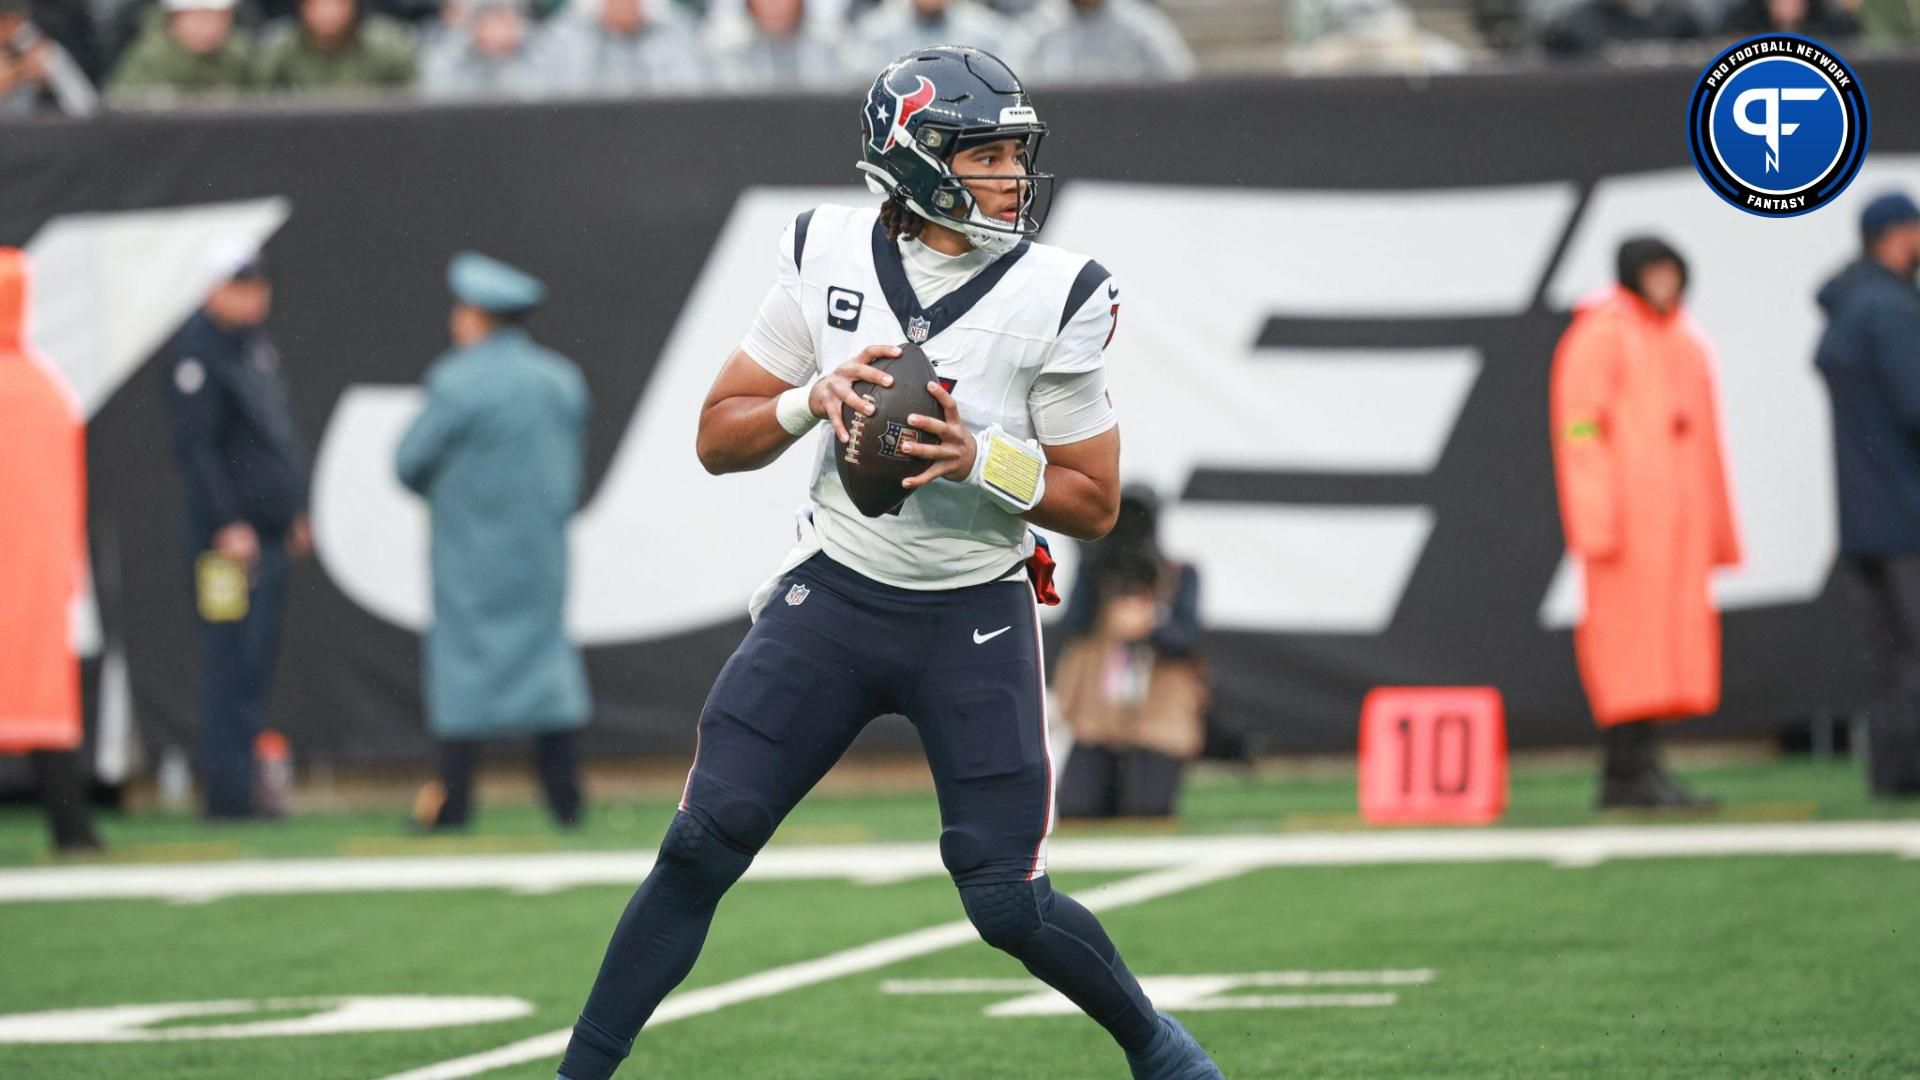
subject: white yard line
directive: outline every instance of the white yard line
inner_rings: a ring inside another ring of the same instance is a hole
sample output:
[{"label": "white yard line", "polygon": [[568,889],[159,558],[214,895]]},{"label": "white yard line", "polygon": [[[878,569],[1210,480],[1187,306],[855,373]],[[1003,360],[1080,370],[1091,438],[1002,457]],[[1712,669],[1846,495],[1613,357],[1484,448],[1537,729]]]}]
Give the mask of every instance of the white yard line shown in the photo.
[{"label": "white yard line", "polygon": [[[1920,820],[1906,821],[1769,824],[1652,825],[1533,829],[1408,830],[1251,836],[1054,838],[1050,862],[1056,871],[1131,872],[1203,864],[1247,865],[1261,867],[1536,861],[1565,866],[1589,866],[1615,859],[1753,855],[1882,854],[1920,858]],[[569,853],[258,860],[181,864],[71,866],[0,870],[0,902],[137,899],[203,902],[232,896],[343,892],[490,889],[535,893],[592,885],[634,885],[652,866],[651,852],[577,852]],[[944,874],[935,844],[917,843],[775,847],[760,853],[748,875],[755,880],[836,879],[875,884]]]},{"label": "white yard line", "polygon": [[[976,941],[977,933],[967,921],[960,920],[876,941],[847,950],[784,966],[709,987],[670,994],[648,1022],[648,1028],[878,968]],[[1141,903],[1236,876],[1252,867],[1224,862],[1165,869],[1076,893],[1076,899],[1093,911],[1106,911]],[[558,1061],[567,1044],[571,1029],[562,1029],[477,1054],[398,1074],[384,1080],[460,1080],[509,1066],[544,1060]]]},{"label": "white yard line", "polygon": [[[1228,981],[1237,986],[1262,987],[1381,986],[1424,985],[1434,981],[1433,969],[1390,969],[1375,971],[1305,971],[1258,972],[1231,976]],[[1031,977],[1018,978],[888,979],[879,984],[882,994],[907,996],[930,995],[987,995],[1035,993],[1045,988],[1044,984]],[[1143,982],[1152,976],[1140,976]]]}]

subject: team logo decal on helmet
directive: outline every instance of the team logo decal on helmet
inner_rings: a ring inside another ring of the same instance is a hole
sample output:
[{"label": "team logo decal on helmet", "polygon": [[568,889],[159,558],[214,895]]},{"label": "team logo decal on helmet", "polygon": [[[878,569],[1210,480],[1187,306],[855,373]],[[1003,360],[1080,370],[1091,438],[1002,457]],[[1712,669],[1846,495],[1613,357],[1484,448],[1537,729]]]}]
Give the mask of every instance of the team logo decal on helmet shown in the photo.
[{"label": "team logo decal on helmet", "polygon": [[890,121],[884,105],[877,105],[879,123],[875,125],[876,130],[883,128],[886,132],[886,141],[880,149],[884,152],[893,149],[899,137],[908,133],[908,121],[916,114],[933,102],[935,95],[935,85],[923,76],[918,76],[918,87],[906,94],[892,93],[894,104]]},{"label": "team logo decal on helmet", "polygon": [[[939,46],[917,50],[890,64],[872,83],[862,118],[862,158],[856,165],[866,176],[869,187],[925,219],[959,231],[976,247],[998,255],[1039,231],[1044,218],[1040,195],[1053,176],[1034,171],[1034,162],[1046,128],[1018,77],[1001,60],[979,49],[961,46]],[[1014,141],[1019,172],[972,176],[955,172],[954,156],[983,143]],[[965,180],[1017,182],[1021,196],[1013,222],[981,213]]]}]

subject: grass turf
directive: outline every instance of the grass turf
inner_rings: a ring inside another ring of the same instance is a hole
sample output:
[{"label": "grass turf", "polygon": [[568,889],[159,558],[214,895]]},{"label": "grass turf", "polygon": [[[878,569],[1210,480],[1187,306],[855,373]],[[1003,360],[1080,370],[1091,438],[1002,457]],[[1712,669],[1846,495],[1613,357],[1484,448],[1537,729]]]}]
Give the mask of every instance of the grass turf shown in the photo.
[{"label": "grass turf", "polygon": [[[1108,914],[1105,920],[1135,970],[1146,975],[1431,967],[1433,983],[1402,988],[1393,1007],[1190,1012],[1185,1018],[1233,1077],[1897,1077],[1920,1073],[1920,1011],[1911,995],[1920,864],[1883,857],[1661,859],[1565,870],[1529,863],[1264,870]],[[538,1011],[522,1020],[431,1031],[126,1045],[0,1046],[0,1076],[169,1080],[369,1080],[566,1026],[581,1000],[626,890],[589,887],[541,897],[478,892],[236,898],[193,907],[129,901],[8,905],[0,1012],[120,1003],[367,993],[509,994],[530,1000]],[[684,1080],[1027,1080],[1124,1076],[1117,1053],[1096,1026],[1078,1017],[986,1018],[984,1008],[1011,995],[916,997],[881,994],[883,978],[1019,978],[1018,965],[977,943],[683,1021],[645,1034],[628,1075]],[[959,902],[943,880],[877,886],[824,882],[745,883],[729,895],[691,985],[706,985],[959,917]],[[489,1072],[490,1080],[551,1080],[551,1062]],[[1061,887],[1081,891],[1093,879],[1065,876]]]},{"label": "grass turf", "polygon": [[[1520,864],[1266,870],[1116,912],[1105,918],[1135,970],[1147,975],[1421,967],[1438,972],[1432,985],[1405,987],[1392,1008],[1207,1011],[1185,1017],[1233,1077],[1643,1077],[1908,1076],[1920,1074],[1920,1008],[1912,1000],[1920,864],[1870,856],[1629,861],[1579,870]],[[578,1007],[628,890],[587,887],[539,897],[486,891],[233,898],[191,907],[141,901],[0,905],[0,1013],[130,1003],[391,993],[512,995],[535,1005],[523,1020],[415,1032],[72,1046],[0,1046],[0,1077],[369,1080],[564,1027]],[[1020,978],[1017,964],[974,944],[650,1031],[630,1073],[681,1079],[970,1080],[1120,1076],[1119,1058],[1097,1027],[1073,1017],[987,1018],[982,1010],[1009,995],[902,997],[879,992],[883,978]],[[471,836],[409,838],[395,810],[309,815],[276,825],[215,828],[184,816],[144,815],[104,823],[117,860],[652,847],[673,808],[669,800],[600,804],[586,830],[560,835],[529,805],[489,805]],[[690,986],[707,985],[962,917],[946,881],[924,880],[875,887],[827,881],[747,883],[730,895]],[[1353,827],[1351,776],[1212,773],[1195,779],[1176,831],[1215,833]],[[1728,804],[1712,821],[1913,815],[1915,805],[1867,803],[1853,767],[1787,761],[1702,769],[1691,778]],[[804,804],[776,842],[934,839],[939,821],[928,794],[820,795]],[[1515,771],[1508,825],[1575,825],[1624,819],[1594,815],[1587,769],[1531,766]],[[43,861],[37,814],[0,812],[0,864]],[[494,1079],[550,1080],[549,1063],[489,1073]],[[1094,878],[1066,875],[1062,888],[1085,888]]]}]

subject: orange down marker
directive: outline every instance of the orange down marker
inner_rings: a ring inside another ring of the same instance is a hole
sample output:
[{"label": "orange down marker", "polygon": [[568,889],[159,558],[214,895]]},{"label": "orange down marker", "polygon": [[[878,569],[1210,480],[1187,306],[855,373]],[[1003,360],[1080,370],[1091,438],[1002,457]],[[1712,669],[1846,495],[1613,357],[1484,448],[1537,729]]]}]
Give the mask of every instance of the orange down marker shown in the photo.
[{"label": "orange down marker", "polygon": [[1503,703],[1498,690],[1490,687],[1379,687],[1367,694],[1361,716],[1358,776],[1360,813],[1368,823],[1386,825],[1435,824],[1479,825],[1497,821],[1505,809],[1508,790],[1507,753]]}]

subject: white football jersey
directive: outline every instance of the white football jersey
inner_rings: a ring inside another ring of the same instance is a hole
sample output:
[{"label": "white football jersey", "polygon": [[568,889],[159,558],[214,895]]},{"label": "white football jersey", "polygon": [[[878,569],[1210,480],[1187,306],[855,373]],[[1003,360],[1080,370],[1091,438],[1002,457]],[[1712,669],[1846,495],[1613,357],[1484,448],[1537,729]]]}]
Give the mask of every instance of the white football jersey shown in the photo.
[{"label": "white football jersey", "polygon": [[[1118,288],[1099,263],[1048,245],[1026,241],[924,308],[910,283],[899,247],[887,239],[877,210],[823,205],[796,218],[781,238],[777,287],[799,305],[810,339],[773,347],[757,332],[743,347],[757,362],[790,383],[800,386],[876,344],[920,343],[958,405],[962,420],[976,432],[996,423],[1013,436],[1063,444],[1092,437],[1114,426],[1111,406],[1100,385],[1096,416],[1079,407],[1073,420],[1044,431],[1034,416],[1052,376],[1097,375],[1118,314]],[[875,580],[910,589],[948,589],[995,580],[1016,570],[1033,549],[1028,524],[973,486],[945,481],[916,490],[895,513],[867,519],[853,506],[838,477],[833,457],[838,445],[829,425],[821,425],[812,493],[813,543],[835,560]]]}]

